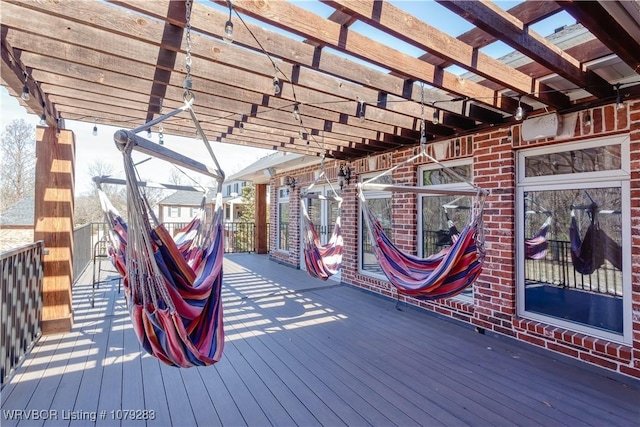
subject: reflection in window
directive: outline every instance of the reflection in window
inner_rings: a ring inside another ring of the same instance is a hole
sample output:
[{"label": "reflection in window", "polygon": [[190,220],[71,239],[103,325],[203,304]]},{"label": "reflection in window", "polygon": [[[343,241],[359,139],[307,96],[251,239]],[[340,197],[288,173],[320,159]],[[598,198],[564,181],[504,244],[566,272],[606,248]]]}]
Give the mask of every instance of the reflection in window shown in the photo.
[{"label": "reflection in window", "polygon": [[[417,253],[424,258],[437,253],[453,244],[452,237],[469,223],[471,212],[472,200],[471,196],[446,195],[422,195],[421,200],[421,215],[422,229],[421,244]],[[431,165],[421,171],[422,180],[421,185],[444,189],[468,188],[466,182],[473,182],[473,168],[471,162],[459,165],[448,165],[446,169],[438,165]],[[459,296],[472,298],[472,288],[468,286]],[[462,187],[458,184],[466,184]]]},{"label": "reflection in window", "polygon": [[[365,191],[366,202],[382,226],[386,235],[391,237],[392,233],[392,201],[390,192],[382,191]],[[360,248],[360,267],[363,272],[374,273],[384,275],[384,273],[378,264],[377,259],[372,250],[372,244],[370,235],[365,223],[364,218],[361,212],[360,225],[360,233],[361,237]],[[388,184],[392,183],[391,176],[387,175],[377,179],[375,183]]]},{"label": "reflection in window", "polygon": [[284,188],[279,190],[278,195],[279,195],[278,202],[278,234],[277,239],[278,245],[278,249],[288,251],[289,249],[289,224],[290,212],[289,193],[287,189]]},{"label": "reflection in window", "polygon": [[601,188],[529,191],[524,194],[524,212],[525,248],[524,252],[525,310],[587,325],[615,333],[623,333],[623,308],[621,192],[619,187]]},{"label": "reflection in window", "polygon": [[619,170],[621,167],[621,144],[611,145],[573,150],[531,156],[526,158],[525,163],[525,176],[529,177],[591,172],[610,170]]}]

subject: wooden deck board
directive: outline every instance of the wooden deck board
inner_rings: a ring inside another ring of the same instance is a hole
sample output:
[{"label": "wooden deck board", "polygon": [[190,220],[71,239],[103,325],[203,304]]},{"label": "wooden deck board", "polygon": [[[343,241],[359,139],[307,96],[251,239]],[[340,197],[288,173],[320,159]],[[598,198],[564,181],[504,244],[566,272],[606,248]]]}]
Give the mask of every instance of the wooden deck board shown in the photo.
[{"label": "wooden deck board", "polygon": [[[474,333],[472,329],[413,308],[395,309],[395,302],[343,285],[311,279],[306,273],[269,261],[267,255],[228,255],[225,260],[224,304],[226,341],[223,359],[213,367],[182,369],[167,366],[142,351],[129,321],[123,295],[117,292],[117,281],[105,281],[96,292],[95,307],[90,306],[90,274],[74,288],[75,327],[72,333],[42,337],[2,391],[2,410],[18,409],[97,413],[96,420],[8,420],[3,411],[2,426],[59,425],[142,426],[196,425],[201,426],[301,426],[518,425],[603,425],[632,426],[640,419],[640,383],[537,350],[507,338]],[[153,420],[116,420],[111,411],[126,409],[153,410]]]},{"label": "wooden deck board", "polygon": [[[452,375],[459,366],[463,374],[456,380],[453,376],[450,382],[463,381],[462,386],[467,387],[474,382],[476,390],[466,390],[465,393],[479,396],[488,392],[500,397],[499,401],[508,401],[516,398],[522,405],[526,405],[533,409],[537,407],[536,414],[528,411],[527,416],[533,416],[549,408],[548,415],[560,422],[566,419],[561,412],[568,411],[571,419],[577,419],[587,423],[595,417],[604,420],[616,419],[617,415],[600,411],[599,406],[601,399],[594,399],[581,402],[577,400],[593,392],[593,386],[569,389],[566,383],[557,381],[562,375],[559,371],[542,382],[538,379],[542,376],[550,376],[537,364],[522,364],[522,351],[515,352],[510,346],[508,355],[499,348],[501,341],[479,335],[467,330],[463,338],[476,344],[487,342],[493,345],[490,350],[486,345],[478,347],[481,351],[468,357],[457,357],[465,354],[456,350],[468,342],[456,343],[456,336],[447,337],[434,335],[440,326],[449,328],[448,322],[432,316],[420,319],[423,313],[414,313],[410,309],[407,313],[399,312],[394,316],[386,317],[382,325],[376,317],[369,320],[371,327],[375,327],[376,333],[388,340],[398,339],[399,331],[407,324],[398,319],[409,316],[413,325],[421,325],[426,320],[434,323],[430,328],[415,327],[413,333],[416,340],[430,343],[430,351],[421,355],[422,361],[430,361],[429,365],[438,366],[446,359]],[[401,353],[405,354],[410,350],[405,344],[407,340],[398,340],[395,346],[404,348]],[[553,401],[557,399],[563,401],[560,414],[554,407]],[[380,299],[379,304],[387,304],[389,309],[393,307],[393,302]],[[334,301],[340,307],[349,301],[342,303],[339,298]],[[376,307],[371,307],[362,314],[373,311]],[[533,356],[524,352],[525,359]],[[421,356],[414,352],[410,353],[415,357]],[[493,381],[486,381],[489,374]],[[484,390],[487,384],[492,390]],[[568,373],[566,366],[563,372]],[[324,294],[318,299],[324,299]],[[358,310],[350,305],[353,310]]]}]

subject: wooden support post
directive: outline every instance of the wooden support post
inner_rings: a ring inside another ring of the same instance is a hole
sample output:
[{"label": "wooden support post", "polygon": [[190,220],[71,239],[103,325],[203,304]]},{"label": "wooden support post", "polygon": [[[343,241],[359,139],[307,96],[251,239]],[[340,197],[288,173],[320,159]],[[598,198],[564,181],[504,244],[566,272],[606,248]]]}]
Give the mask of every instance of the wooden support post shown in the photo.
[{"label": "wooden support post", "polygon": [[255,222],[256,226],[255,239],[255,252],[258,254],[266,254],[268,250],[267,215],[267,184],[255,184],[254,190],[255,192]]},{"label": "wooden support post", "polygon": [[36,134],[36,168],[34,240],[43,240],[45,246],[43,292],[42,333],[49,334],[67,332],[71,330],[73,323],[72,301],[73,265],[74,186],[75,152],[75,138],[73,132],[61,129],[59,135],[56,139],[56,127],[38,128]]}]

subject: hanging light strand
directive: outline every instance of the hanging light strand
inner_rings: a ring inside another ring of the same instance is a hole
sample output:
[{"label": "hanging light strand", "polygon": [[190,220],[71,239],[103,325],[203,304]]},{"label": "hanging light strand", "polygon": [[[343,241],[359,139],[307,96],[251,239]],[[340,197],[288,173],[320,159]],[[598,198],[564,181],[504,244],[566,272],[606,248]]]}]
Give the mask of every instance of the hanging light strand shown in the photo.
[{"label": "hanging light strand", "polygon": [[233,41],[233,32],[232,11],[232,4],[230,0],[227,0],[227,2],[229,10],[229,17],[225,25],[224,29],[223,40],[228,43],[232,43]]},{"label": "hanging light strand", "polygon": [[25,70],[24,73],[24,83],[23,88],[21,94],[21,99],[25,101],[29,101],[31,97],[30,96],[30,92],[28,86],[28,74]]},{"label": "hanging light strand", "polygon": [[425,116],[424,93],[424,82],[421,82],[421,102],[420,100],[421,108],[420,133],[420,144],[422,149],[426,148],[425,147],[426,141],[426,127]]}]

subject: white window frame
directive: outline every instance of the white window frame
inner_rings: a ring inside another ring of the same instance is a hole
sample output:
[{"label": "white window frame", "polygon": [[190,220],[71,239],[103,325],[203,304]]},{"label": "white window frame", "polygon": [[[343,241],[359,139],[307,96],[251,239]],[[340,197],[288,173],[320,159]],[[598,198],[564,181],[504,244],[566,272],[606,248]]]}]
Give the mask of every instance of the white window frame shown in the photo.
[{"label": "white window frame", "polygon": [[[547,316],[539,313],[525,311],[524,260],[524,193],[530,191],[600,188],[614,187],[621,189],[622,230],[631,230],[630,187],[630,172],[629,134],[617,136],[593,139],[588,141],[560,144],[544,147],[520,150],[517,154],[516,171],[517,175],[516,190],[516,266],[517,310],[518,316],[611,341],[630,345],[632,341],[632,316],[631,233],[622,233],[623,263],[622,279],[623,283],[623,331],[622,335],[575,322],[564,321],[556,317]],[[617,170],[600,171],[537,177],[525,177],[525,161],[527,157],[545,154],[598,147],[608,145],[621,145],[621,168]]]},{"label": "white window frame", "polygon": [[[358,273],[365,276],[381,280],[389,283],[387,276],[383,273],[372,272],[368,270],[364,270],[362,265],[363,261],[362,253],[363,237],[363,233],[367,233],[366,226],[363,220],[363,215],[364,215],[361,204],[363,202],[358,198],[358,246]],[[390,198],[393,204],[392,195],[393,193],[388,191],[370,190],[364,191],[365,199],[369,200],[374,199]],[[379,172],[374,173],[364,174],[359,176],[360,181],[363,182],[375,176],[379,175]]]},{"label": "white window frame", "polygon": [[[280,237],[280,216],[282,205],[286,203],[286,205],[289,210],[289,218],[291,217],[290,204],[290,193],[288,187],[279,187],[277,191],[278,201],[277,205],[276,238],[276,247],[278,251],[289,253],[290,249],[281,248],[280,245],[281,241]],[[289,233],[291,230],[291,223],[289,223]]]},{"label": "white window frame", "polygon": [[[444,167],[471,166],[471,176],[474,177],[474,165],[472,156],[467,158],[459,159],[437,163],[432,163],[420,166],[417,171],[417,181],[419,186],[424,187],[428,187],[441,190],[469,190],[469,185],[464,183],[452,183],[427,186],[423,184],[423,172],[429,170],[446,169]],[[423,197],[428,197],[428,195],[418,194],[417,201],[417,252],[419,256],[424,257],[423,249]],[[473,302],[473,297],[460,294],[452,297],[465,302]]]}]

